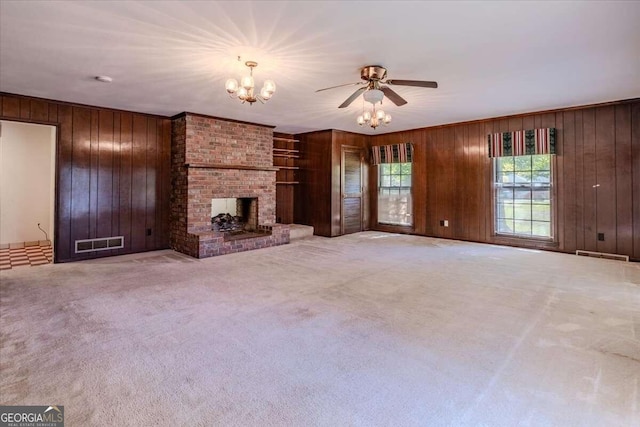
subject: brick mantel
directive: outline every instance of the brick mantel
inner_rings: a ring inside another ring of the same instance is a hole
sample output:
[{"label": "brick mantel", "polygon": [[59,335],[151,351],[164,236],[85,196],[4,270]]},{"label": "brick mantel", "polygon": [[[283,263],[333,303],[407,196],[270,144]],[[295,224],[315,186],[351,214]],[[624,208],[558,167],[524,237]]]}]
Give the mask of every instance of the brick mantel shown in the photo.
[{"label": "brick mantel", "polygon": [[197,164],[186,164],[185,166],[189,168],[193,168],[216,169],[226,169],[247,170],[273,171],[277,171],[280,169],[277,167],[256,167],[240,165],[205,164],[200,164],[196,163]]}]

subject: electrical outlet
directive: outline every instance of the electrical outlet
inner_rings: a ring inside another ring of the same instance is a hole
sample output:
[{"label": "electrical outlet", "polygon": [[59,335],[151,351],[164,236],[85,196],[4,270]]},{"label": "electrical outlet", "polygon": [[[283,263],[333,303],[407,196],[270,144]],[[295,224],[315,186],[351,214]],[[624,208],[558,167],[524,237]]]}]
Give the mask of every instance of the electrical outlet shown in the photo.
[{"label": "electrical outlet", "polygon": [[604,233],[598,233],[597,237],[598,239],[598,241],[605,241],[605,237]]},{"label": "electrical outlet", "polygon": [[448,220],[444,220],[444,226],[447,227],[449,226],[449,222]]}]

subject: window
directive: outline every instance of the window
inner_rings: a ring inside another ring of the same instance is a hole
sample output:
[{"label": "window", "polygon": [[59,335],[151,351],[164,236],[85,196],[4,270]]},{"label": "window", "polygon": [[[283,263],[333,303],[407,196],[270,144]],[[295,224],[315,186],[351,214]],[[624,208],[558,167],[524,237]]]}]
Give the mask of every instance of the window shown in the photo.
[{"label": "window", "polygon": [[412,209],[411,186],[412,163],[385,163],[379,165],[378,200],[378,223],[397,225],[412,225]]},{"label": "window", "polygon": [[494,158],[494,167],[495,233],[501,235],[508,235],[517,237],[553,239],[552,188],[553,181],[551,155],[529,155],[527,156],[499,157]]}]

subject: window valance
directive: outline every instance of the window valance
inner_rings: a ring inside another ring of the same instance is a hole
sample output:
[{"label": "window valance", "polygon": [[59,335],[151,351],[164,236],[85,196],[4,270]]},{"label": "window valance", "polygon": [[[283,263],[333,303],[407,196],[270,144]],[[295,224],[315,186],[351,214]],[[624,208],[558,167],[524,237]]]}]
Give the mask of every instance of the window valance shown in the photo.
[{"label": "window valance", "polygon": [[413,147],[411,143],[401,143],[403,144],[398,144],[378,146],[371,147],[372,161],[371,159],[373,165],[388,163],[407,163],[412,162],[413,152]]},{"label": "window valance", "polygon": [[511,132],[489,134],[488,139],[489,157],[517,156],[547,154],[556,154],[556,128],[541,128],[537,129]]}]

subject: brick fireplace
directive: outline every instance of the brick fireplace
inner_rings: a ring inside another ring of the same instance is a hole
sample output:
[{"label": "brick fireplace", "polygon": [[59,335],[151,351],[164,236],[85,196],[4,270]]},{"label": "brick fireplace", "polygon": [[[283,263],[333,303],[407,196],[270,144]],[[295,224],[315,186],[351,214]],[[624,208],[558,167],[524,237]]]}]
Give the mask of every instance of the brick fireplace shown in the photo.
[{"label": "brick fireplace", "polygon": [[[184,113],[172,118],[172,183],[171,206],[171,248],[197,258],[208,257],[289,243],[289,226],[275,223],[276,170],[273,166],[272,148],[273,144],[273,128],[266,126],[237,122],[189,113]],[[257,213],[257,227],[244,235],[231,234],[212,230],[213,199],[231,199],[254,200]]]}]

